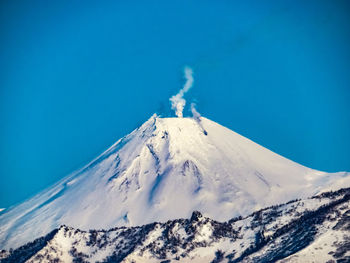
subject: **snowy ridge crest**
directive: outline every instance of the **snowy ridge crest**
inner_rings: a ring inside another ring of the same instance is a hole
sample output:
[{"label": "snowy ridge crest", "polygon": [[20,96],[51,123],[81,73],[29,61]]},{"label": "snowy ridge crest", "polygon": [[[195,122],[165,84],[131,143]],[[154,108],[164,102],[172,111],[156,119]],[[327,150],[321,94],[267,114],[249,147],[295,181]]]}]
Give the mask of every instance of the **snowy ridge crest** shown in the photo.
[{"label": "snowy ridge crest", "polygon": [[350,216],[350,188],[329,192],[304,200],[294,200],[282,205],[277,205],[257,211],[246,217],[237,217],[224,222],[219,222],[204,216],[198,211],[193,212],[190,219],[180,219],[170,220],[164,223],[152,223],[147,225],[135,227],[119,227],[106,230],[96,230],[84,231],[66,226],[62,226],[47,235],[25,245],[10,253],[2,250],[2,263],[9,262],[119,262],[128,263],[135,262],[212,262],[224,262],[229,263],[252,262],[348,262],[350,258],[349,248]]}]

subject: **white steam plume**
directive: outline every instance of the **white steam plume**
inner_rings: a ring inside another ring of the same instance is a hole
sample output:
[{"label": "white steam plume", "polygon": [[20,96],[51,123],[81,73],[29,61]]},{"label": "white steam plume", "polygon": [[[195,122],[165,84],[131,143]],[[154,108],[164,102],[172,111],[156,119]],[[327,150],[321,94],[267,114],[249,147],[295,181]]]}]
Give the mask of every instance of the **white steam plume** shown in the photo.
[{"label": "white steam plume", "polygon": [[186,81],[183,87],[176,95],[172,96],[169,100],[170,100],[172,105],[172,109],[176,111],[175,112],[176,116],[182,118],[183,116],[183,110],[185,106],[186,102],[186,101],[183,97],[186,92],[192,87],[194,79],[193,78],[193,72],[191,68],[186,66],[184,70],[184,76],[186,80]]}]

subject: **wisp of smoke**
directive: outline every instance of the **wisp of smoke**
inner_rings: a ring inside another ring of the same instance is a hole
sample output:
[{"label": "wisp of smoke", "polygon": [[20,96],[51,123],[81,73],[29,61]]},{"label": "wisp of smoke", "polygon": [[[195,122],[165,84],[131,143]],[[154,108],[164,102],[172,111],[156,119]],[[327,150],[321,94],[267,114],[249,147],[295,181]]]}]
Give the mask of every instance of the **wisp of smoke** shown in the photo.
[{"label": "wisp of smoke", "polygon": [[172,109],[176,111],[175,112],[176,116],[182,118],[183,116],[183,110],[185,106],[186,102],[186,101],[183,97],[186,92],[192,87],[194,79],[193,78],[193,72],[191,68],[186,66],[184,70],[184,76],[186,80],[185,84],[181,90],[175,95],[173,96],[169,99],[172,105]]},{"label": "wisp of smoke", "polygon": [[194,120],[198,123],[199,126],[202,130],[205,136],[206,135],[207,137],[208,133],[203,126],[201,122],[201,114],[197,111],[195,107],[196,105],[196,104],[192,102],[191,105],[191,111],[193,115]]},{"label": "wisp of smoke", "polygon": [[195,103],[191,103],[191,111],[194,119],[199,120],[200,120],[201,115],[200,114],[196,109],[195,107],[196,105]]}]

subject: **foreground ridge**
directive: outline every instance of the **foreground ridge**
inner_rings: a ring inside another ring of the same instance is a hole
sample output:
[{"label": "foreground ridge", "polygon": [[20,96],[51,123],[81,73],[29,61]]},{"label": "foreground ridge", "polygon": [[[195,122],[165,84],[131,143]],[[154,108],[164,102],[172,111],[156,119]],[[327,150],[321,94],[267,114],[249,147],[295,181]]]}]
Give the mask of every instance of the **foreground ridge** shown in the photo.
[{"label": "foreground ridge", "polygon": [[327,192],[304,200],[293,200],[287,203],[273,206],[257,211],[246,217],[237,217],[225,222],[219,222],[204,216],[198,211],[194,211],[190,219],[182,219],[170,220],[164,223],[153,223],[137,227],[119,227],[106,230],[96,230],[84,231],[64,225],[48,234],[11,252],[4,251],[0,252],[0,262],[122,262],[126,263],[141,262],[167,263],[172,262],[227,262],[231,263],[244,262],[338,262],[350,262],[350,188],[345,188],[334,192]]}]

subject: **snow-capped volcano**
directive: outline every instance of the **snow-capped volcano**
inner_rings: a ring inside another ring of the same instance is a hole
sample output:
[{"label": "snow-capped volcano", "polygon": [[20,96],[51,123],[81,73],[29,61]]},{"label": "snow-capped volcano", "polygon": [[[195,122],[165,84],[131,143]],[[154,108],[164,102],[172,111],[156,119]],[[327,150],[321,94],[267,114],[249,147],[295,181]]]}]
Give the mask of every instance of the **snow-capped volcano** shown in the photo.
[{"label": "snow-capped volcano", "polygon": [[84,230],[95,229],[106,229],[118,226],[132,226],[190,216],[194,210],[201,211],[204,215],[220,221],[229,219],[238,215],[246,215],[260,208],[288,201],[292,199],[311,196],[322,191],[350,186],[350,177],[348,173],[329,174],[311,169],[298,164],[276,154],[240,135],[206,118],[161,118],[155,115],[140,127],[118,141],[96,159],[80,170],[66,177],[56,184],[20,205],[5,210],[0,216],[0,249],[15,248],[33,239],[44,235],[63,224]]}]

